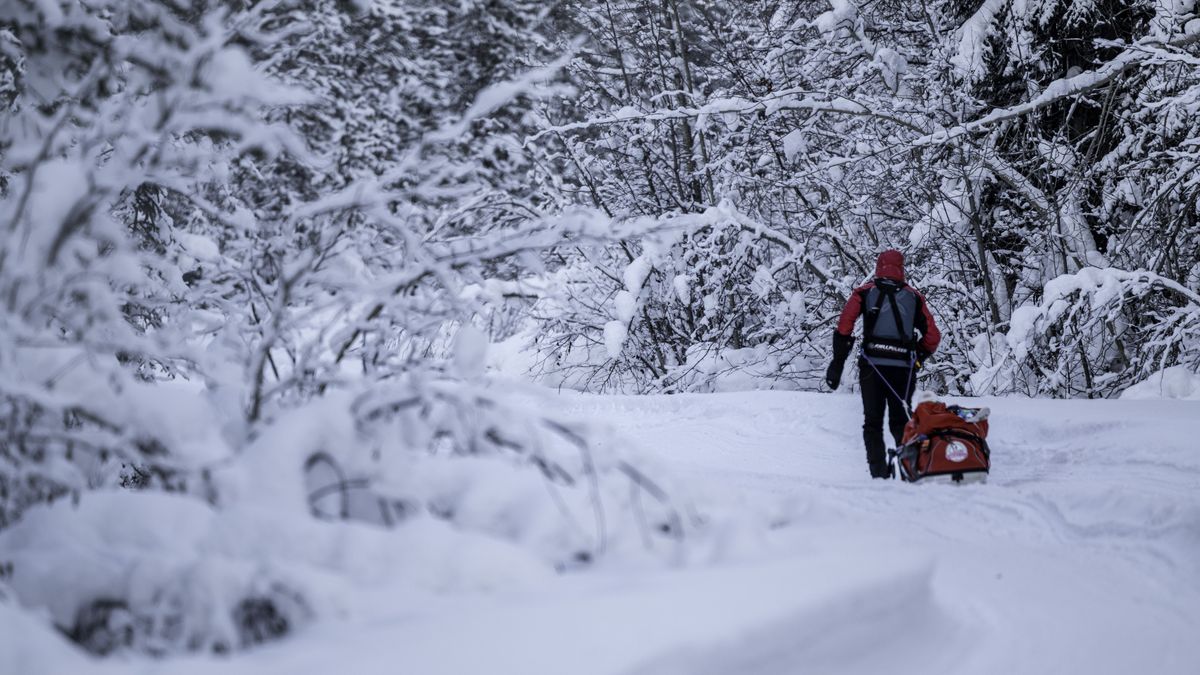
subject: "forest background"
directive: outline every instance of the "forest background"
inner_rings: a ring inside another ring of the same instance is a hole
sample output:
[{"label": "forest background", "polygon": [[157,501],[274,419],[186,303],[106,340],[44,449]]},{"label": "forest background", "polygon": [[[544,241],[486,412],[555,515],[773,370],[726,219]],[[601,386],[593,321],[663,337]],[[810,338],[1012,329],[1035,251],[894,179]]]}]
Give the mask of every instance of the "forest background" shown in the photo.
[{"label": "forest background", "polygon": [[[264,508],[326,515],[304,489],[305,471],[325,465],[379,510],[370,518],[388,526],[416,511],[517,539],[510,525],[470,521],[459,503],[470,496],[427,478],[469,460],[504,475],[529,473],[564,489],[564,503],[593,521],[588,537],[539,531],[537,547],[557,564],[585,564],[613,543],[619,519],[655,524],[652,536],[677,537],[688,519],[663,480],[611,448],[602,430],[523,399],[538,396],[488,369],[497,349],[520,353],[535,383],[590,392],[665,393],[757,388],[819,389],[835,316],[884,248],[904,250],[912,283],[924,292],[946,338],[922,374],[922,387],[945,394],[1109,398],[1150,377],[1193,377],[1200,364],[1200,27],[1194,0],[779,1],[639,0],[273,1],[15,0],[0,7],[0,518],[3,530],[36,505],[118,487],[183,495],[221,513],[259,499]],[[246,642],[246,632],[183,612],[185,630],[139,629],[142,649],[166,651]],[[82,608],[103,613],[82,590],[54,620],[86,645]],[[230,613],[244,618],[261,582],[231,573]],[[285,615],[289,594],[268,595]]]}]

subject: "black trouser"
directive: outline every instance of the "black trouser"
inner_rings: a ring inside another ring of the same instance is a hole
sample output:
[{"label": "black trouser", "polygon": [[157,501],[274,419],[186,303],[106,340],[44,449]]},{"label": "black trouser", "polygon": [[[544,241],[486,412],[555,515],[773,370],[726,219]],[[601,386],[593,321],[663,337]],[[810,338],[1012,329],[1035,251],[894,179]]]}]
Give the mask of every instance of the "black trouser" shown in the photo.
[{"label": "black trouser", "polygon": [[[859,365],[859,378],[864,410],[863,437],[868,461],[873,476],[886,475],[886,448],[883,437],[883,421],[886,406],[890,431],[895,441],[895,447],[899,447],[905,425],[909,418],[907,410],[913,394],[914,369],[902,366],[873,366],[860,358]],[[904,397],[903,403],[898,399]]]}]

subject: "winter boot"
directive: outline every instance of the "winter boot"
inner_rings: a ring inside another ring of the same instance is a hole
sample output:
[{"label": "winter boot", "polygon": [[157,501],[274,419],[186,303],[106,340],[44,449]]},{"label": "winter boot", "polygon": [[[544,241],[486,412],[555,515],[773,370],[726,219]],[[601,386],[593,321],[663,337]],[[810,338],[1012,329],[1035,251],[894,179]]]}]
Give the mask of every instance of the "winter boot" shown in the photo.
[{"label": "winter boot", "polygon": [[881,449],[869,448],[867,455],[869,468],[872,478],[892,478],[892,468],[886,459],[885,451]]}]

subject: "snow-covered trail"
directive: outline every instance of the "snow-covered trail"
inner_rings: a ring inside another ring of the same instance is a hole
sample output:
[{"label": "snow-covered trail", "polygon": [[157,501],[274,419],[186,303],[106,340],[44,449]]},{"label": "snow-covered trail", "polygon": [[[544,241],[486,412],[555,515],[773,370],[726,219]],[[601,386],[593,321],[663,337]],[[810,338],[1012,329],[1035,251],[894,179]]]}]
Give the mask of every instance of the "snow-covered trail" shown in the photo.
[{"label": "snow-covered trail", "polygon": [[[942,657],[945,672],[1200,672],[1200,474],[1200,403],[1174,401],[1060,401],[1005,399],[982,401],[992,408],[993,471],[987,486],[910,485],[868,479],[859,435],[861,407],[853,396],[765,393],[591,400],[595,413],[617,421],[658,457],[713,494],[739,498],[751,509],[776,509],[773,544],[800,557],[815,551],[842,561],[838,584],[855,575],[856,568],[897,571],[889,591],[905,598],[903,607],[876,606],[848,593],[841,621],[833,624],[803,612],[759,627],[717,646],[680,656],[672,671],[660,663],[653,672],[801,672],[816,661],[837,672],[928,672]],[[798,576],[778,593],[793,593],[796,586],[827,584],[823,577]],[[903,560],[923,559],[929,575],[914,579]],[[896,649],[915,651],[913,660],[895,661]],[[844,642],[844,651],[831,653],[829,640]],[[864,589],[877,580],[867,573]]]},{"label": "snow-covered trail", "polygon": [[690,491],[711,521],[704,541],[680,567],[632,567],[620,561],[520,589],[442,596],[381,591],[352,601],[356,609],[343,619],[325,619],[293,638],[224,660],[197,657],[159,662],[104,663],[119,673],[336,673],[678,675],[829,673],[1121,673],[1192,674],[1200,672],[1200,424],[1200,402],[991,400],[993,471],[988,485],[912,485],[869,479],[860,440],[860,404],[854,395],[757,392],[730,394],[630,397],[563,395],[560,404],[574,414],[613,424]]}]

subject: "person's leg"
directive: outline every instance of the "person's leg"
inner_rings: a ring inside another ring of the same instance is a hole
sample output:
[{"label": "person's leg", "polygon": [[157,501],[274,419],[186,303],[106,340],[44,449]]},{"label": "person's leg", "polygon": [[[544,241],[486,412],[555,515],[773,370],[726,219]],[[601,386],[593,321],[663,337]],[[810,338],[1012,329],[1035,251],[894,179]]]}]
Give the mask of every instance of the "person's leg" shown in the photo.
[{"label": "person's leg", "polygon": [[[900,447],[902,439],[904,428],[909,419],[908,409],[911,404],[913,392],[912,370],[907,368],[899,367],[880,368],[892,390],[887,392],[887,401],[889,429],[895,441],[895,447]],[[901,403],[897,396],[905,397],[904,404]]]},{"label": "person's leg", "polygon": [[886,474],[886,457],[883,436],[883,422],[887,392],[886,386],[870,365],[860,362],[859,375],[864,414],[863,435],[867,461],[873,477],[880,477]]}]

